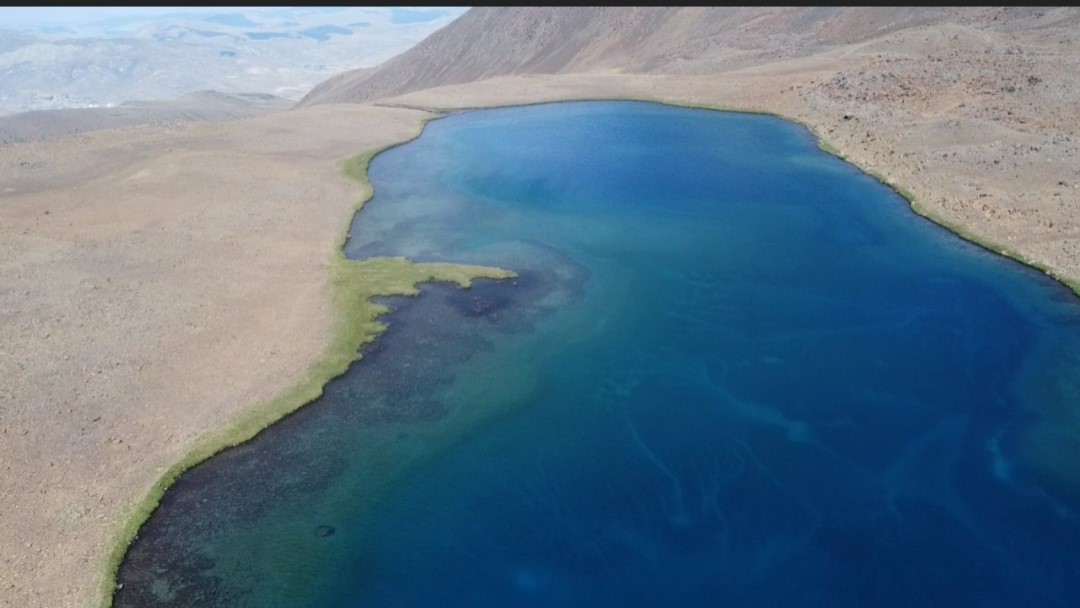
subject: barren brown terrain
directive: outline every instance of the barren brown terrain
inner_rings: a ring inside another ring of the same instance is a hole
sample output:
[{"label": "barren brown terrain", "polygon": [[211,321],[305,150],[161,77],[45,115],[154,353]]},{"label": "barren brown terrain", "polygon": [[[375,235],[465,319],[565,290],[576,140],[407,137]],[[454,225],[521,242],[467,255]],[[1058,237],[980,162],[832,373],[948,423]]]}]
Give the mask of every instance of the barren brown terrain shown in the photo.
[{"label": "barren brown terrain", "polygon": [[328,266],[337,239],[361,193],[341,172],[338,161],[354,153],[411,137],[418,131],[422,112],[367,106],[316,107],[301,118],[283,113],[241,122],[101,131],[78,137],[0,147],[4,191],[0,211],[0,378],[0,605],[14,607],[89,606],[96,601],[107,549],[122,519],[161,474],[202,436],[299,380],[330,339]]},{"label": "barren brown terrain", "polygon": [[170,101],[133,102],[112,108],[96,108],[40,110],[11,115],[0,116],[0,145],[46,140],[51,138],[100,130],[145,125],[167,125],[188,122],[218,122],[254,117],[285,109],[292,104],[285,99],[269,95],[227,95],[210,91],[201,91]]},{"label": "barren brown terrain", "polygon": [[[739,9],[737,13],[702,8],[674,10],[663,18],[642,9],[611,9],[579,18],[550,9],[475,9],[383,67],[318,87],[299,109],[230,122],[131,127],[1,146],[0,156],[0,607],[55,608],[93,605],[106,575],[103,562],[127,513],[198,438],[298,381],[328,343],[332,317],[327,271],[335,241],[362,192],[342,175],[338,162],[348,156],[413,137],[434,110],[591,98],[632,98],[773,112],[805,124],[841,155],[913,196],[916,209],[989,246],[1030,262],[1075,285],[1080,284],[1080,17],[1078,9]],[[651,32],[647,46],[630,44],[643,28]],[[471,51],[455,41],[471,38],[484,41]]]}]

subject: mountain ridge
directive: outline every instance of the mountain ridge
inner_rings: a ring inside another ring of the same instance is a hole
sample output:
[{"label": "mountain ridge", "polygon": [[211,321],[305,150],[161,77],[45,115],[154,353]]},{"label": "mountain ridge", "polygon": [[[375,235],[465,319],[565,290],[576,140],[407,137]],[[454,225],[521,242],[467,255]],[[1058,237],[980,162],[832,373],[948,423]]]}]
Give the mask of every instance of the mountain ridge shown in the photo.
[{"label": "mountain ridge", "polygon": [[843,45],[860,43],[905,29],[949,22],[976,28],[999,29],[1040,27],[1065,22],[1080,23],[1077,10],[1069,7],[1038,8],[1014,7],[967,8],[963,7],[575,7],[476,7],[432,34],[411,49],[367,70],[343,72],[316,85],[296,104],[296,108],[325,103],[364,102],[438,86],[465,83],[505,75],[597,72],[686,75],[707,75],[820,52]]}]

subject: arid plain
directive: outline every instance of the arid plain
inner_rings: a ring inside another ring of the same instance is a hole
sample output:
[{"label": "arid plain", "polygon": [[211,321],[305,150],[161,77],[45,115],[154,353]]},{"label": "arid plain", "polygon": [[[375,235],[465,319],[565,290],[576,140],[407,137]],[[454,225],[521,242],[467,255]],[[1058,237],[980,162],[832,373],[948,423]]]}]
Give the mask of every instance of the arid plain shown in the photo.
[{"label": "arid plain", "polygon": [[[934,20],[892,30],[869,22],[828,22],[822,27],[859,26],[864,35],[811,47],[784,46],[785,30],[767,18],[740,22],[740,35],[770,40],[760,52],[727,46],[710,50],[708,68],[658,71],[615,65],[608,59],[496,75],[349,103],[303,103],[300,108],[240,120],[123,127],[3,145],[0,154],[0,605],[13,608],[81,607],[96,604],[108,576],[104,565],[121,526],[161,475],[203,436],[300,381],[329,344],[334,321],[328,272],[338,238],[364,192],[341,172],[343,159],[413,137],[438,110],[591,98],[629,98],[770,112],[804,123],[832,150],[912,196],[916,209],[991,247],[1038,266],[1074,286],[1080,282],[1080,14],[1076,9],[1045,9],[1041,14],[987,8],[964,19]],[[469,12],[446,29],[469,26]]]}]

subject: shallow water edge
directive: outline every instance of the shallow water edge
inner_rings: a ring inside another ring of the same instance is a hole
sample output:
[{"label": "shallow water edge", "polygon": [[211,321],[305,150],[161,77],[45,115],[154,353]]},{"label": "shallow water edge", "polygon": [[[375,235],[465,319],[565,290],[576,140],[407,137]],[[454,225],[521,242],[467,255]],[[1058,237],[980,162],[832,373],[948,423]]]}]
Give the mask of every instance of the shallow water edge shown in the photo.
[{"label": "shallow water edge", "polygon": [[451,264],[414,264],[402,258],[357,261],[346,258],[342,250],[352,221],[374,194],[366,175],[369,163],[378,154],[419,138],[429,119],[423,121],[413,137],[342,161],[342,173],[362,187],[362,194],[334,244],[335,258],[330,270],[331,297],[335,314],[333,338],[322,357],[311,364],[303,381],[271,400],[251,407],[227,426],[201,439],[183,458],[167,469],[144,497],[123,516],[121,526],[106,557],[99,606],[109,608],[118,589],[117,575],[131,545],[137,540],[139,531],[156,510],[166,492],[185,472],[224,451],[250,442],[262,431],[318,399],[329,382],[345,373],[351,364],[361,359],[364,347],[373,344],[387,327],[378,320],[391,309],[374,301],[377,297],[419,296],[418,283],[454,283],[460,288],[469,288],[474,278],[502,280],[515,277],[515,273],[503,269]]}]

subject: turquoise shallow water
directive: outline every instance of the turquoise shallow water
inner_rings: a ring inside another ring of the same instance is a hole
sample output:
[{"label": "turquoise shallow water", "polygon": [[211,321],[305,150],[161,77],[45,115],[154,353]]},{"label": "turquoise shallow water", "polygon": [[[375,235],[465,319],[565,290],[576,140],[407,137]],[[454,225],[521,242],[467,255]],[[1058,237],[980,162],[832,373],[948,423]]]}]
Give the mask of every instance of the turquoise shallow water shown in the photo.
[{"label": "turquoise shallow water", "polygon": [[820,151],[804,128],[771,117],[683,109],[638,102],[583,102],[470,112],[432,122],[420,139],[378,155],[369,172],[376,194],[355,221],[345,253],[354,258],[382,255],[502,266],[519,272],[516,282],[480,282],[471,290],[429,285],[418,299],[392,299],[388,333],[317,401],[240,448],[225,452],[182,476],[144,528],[121,569],[116,606],[830,606],[1075,606],[1080,587],[1080,456],[1077,388],[1080,378],[1080,307],[1076,298],[1045,276],[971,245],[914,215],[896,194],[849,165]]}]

